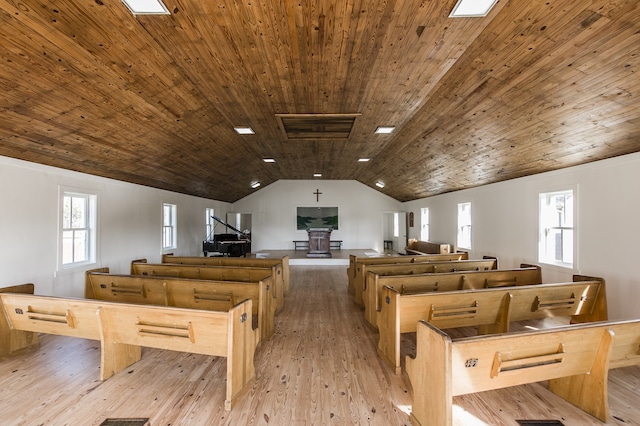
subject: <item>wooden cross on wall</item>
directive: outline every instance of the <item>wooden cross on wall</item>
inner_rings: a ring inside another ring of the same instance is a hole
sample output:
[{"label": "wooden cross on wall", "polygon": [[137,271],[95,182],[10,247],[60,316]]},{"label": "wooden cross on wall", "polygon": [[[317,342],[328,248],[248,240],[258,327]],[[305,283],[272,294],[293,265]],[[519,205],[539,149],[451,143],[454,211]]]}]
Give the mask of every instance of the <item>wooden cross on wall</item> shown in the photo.
[{"label": "wooden cross on wall", "polygon": [[317,198],[317,202],[319,202],[319,195],[323,193],[318,191],[320,190],[318,189],[315,190],[317,191],[312,194],[315,194]]}]

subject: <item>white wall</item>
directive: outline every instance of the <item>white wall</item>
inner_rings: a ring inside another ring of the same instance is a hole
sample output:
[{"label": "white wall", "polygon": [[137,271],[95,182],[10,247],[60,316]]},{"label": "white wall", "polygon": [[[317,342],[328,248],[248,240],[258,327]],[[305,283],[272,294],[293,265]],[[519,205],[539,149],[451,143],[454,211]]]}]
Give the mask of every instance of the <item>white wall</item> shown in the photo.
[{"label": "white wall", "polygon": [[[383,212],[400,211],[401,203],[356,181],[330,180],[280,180],[255,192],[233,204],[233,212],[252,213],[252,251],[287,249],[293,249],[293,240],[307,240],[306,231],[296,231],[296,207],[322,206],[339,208],[339,229],[332,232],[331,240],[343,240],[343,249],[372,249],[378,251],[383,251]],[[321,193],[318,201],[314,193],[317,188]]]},{"label": "white wall", "polygon": [[640,153],[624,156],[561,170],[404,203],[404,210],[414,212],[416,220],[415,226],[411,228],[409,238],[420,238],[420,208],[428,206],[430,213],[430,241],[456,244],[457,203],[470,201],[472,205],[472,258],[490,255],[498,256],[500,268],[518,267],[521,262],[537,263],[538,193],[560,189],[577,189],[576,206],[578,217],[577,229],[578,233],[577,262],[575,270],[568,270],[543,264],[543,281],[548,282],[571,281],[573,273],[603,277],[606,281],[610,319],[640,318],[640,277],[636,263],[640,255],[636,246],[640,241],[640,191],[637,186],[640,181]]},{"label": "white wall", "polygon": [[[431,241],[455,244],[457,202],[471,201],[473,220],[473,258],[489,255],[498,256],[501,267],[514,267],[523,262],[537,263],[537,223],[538,193],[571,187],[577,188],[578,232],[577,273],[604,277],[607,281],[607,294],[611,319],[639,317],[640,277],[636,272],[637,244],[640,237],[640,192],[637,188],[640,177],[640,153],[576,167],[414,201],[403,204],[355,181],[278,181],[233,204],[199,198],[35,164],[0,156],[0,236],[0,287],[33,281],[39,294],[82,297],[86,267],[70,272],[57,273],[59,186],[82,188],[99,193],[99,244],[98,262],[90,267],[108,266],[114,273],[128,273],[130,261],[137,258],[159,261],[161,254],[161,206],[164,201],[178,205],[178,247],[175,252],[182,255],[200,255],[204,231],[204,208],[214,208],[217,216],[225,218],[227,212],[252,213],[253,251],[292,248],[294,239],[306,239],[306,233],[295,229],[296,206],[339,206],[340,229],[332,234],[332,239],[343,239],[345,249],[373,249],[382,252],[383,230],[383,212],[414,211],[415,224],[409,231],[409,238],[420,238],[420,207],[430,207]],[[573,271],[543,265],[544,282],[570,281]],[[319,203],[313,193],[317,188],[322,192]]]},{"label": "white wall", "polygon": [[[84,270],[105,266],[115,273],[128,273],[131,260],[138,258],[146,258],[153,262],[161,261],[161,251],[162,202],[177,204],[177,248],[175,252],[181,255],[200,255],[202,251],[202,242],[205,237],[205,207],[214,208],[216,215],[225,216],[231,204],[146,187],[31,163],[0,156],[0,236],[0,287],[29,282],[36,284],[36,294],[84,297]],[[98,222],[99,242],[97,264],[69,271],[57,271],[59,207],[59,186],[78,188],[98,193]]]}]

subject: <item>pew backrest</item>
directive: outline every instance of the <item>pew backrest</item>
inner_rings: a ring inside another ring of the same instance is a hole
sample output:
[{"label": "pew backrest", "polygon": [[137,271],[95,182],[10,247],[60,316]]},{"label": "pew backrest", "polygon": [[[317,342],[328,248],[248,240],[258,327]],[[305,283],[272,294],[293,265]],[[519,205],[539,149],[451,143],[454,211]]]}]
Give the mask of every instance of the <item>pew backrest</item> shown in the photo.
[{"label": "pew backrest", "polygon": [[402,294],[390,287],[384,287],[382,293],[382,303],[378,318],[379,339],[378,352],[382,359],[395,370],[396,374],[400,374],[400,333],[416,332],[418,321],[425,321],[440,329],[464,327],[478,327],[479,334],[509,333],[510,322],[539,319],[556,316],[571,317],[571,323],[607,321],[605,282],[602,278],[592,281],[587,281],[547,284],[501,288],[415,294]]},{"label": "pew backrest", "polygon": [[[511,286],[538,284],[542,283],[541,268],[537,266],[522,264],[521,268],[498,270],[492,269],[488,270],[414,274],[408,275],[381,275],[373,270],[367,271],[367,286],[364,293],[364,299],[365,318],[372,326],[377,327],[377,313],[381,308],[381,300],[382,287],[387,286],[393,288],[403,294],[431,292],[453,291],[467,289],[493,288]],[[468,266],[474,263],[467,263]]]},{"label": "pew backrest", "polygon": [[468,252],[459,252],[457,253],[420,255],[406,256],[398,256],[358,257],[354,255],[350,255],[350,263],[347,271],[348,279],[348,289],[349,293],[353,294],[355,303],[362,306],[362,297],[361,292],[363,289],[367,265],[388,264],[419,263],[424,262],[447,261],[468,260]]},{"label": "pew backrest", "polygon": [[246,258],[224,257],[183,256],[176,256],[172,254],[162,254],[161,263],[176,264],[204,265],[215,266],[259,267],[275,268],[273,272],[276,278],[281,280],[284,292],[288,292],[290,285],[289,256],[285,256],[278,258]]},{"label": "pew backrest", "polygon": [[[384,263],[372,265],[363,264],[356,266],[357,275],[354,284],[356,291],[354,299],[358,305],[364,305],[365,294],[358,295],[358,289],[366,293],[368,284],[367,281],[368,272],[381,273],[388,270],[396,268],[402,268],[394,273],[399,275],[404,267],[405,274],[419,273],[414,271],[419,271],[422,273],[437,273],[476,270],[482,270],[497,269],[498,262],[496,258],[489,259],[475,260],[458,259],[452,260],[439,260],[429,259],[423,256],[415,258],[415,262],[391,263]],[[438,255],[441,256],[449,256],[447,255]]]},{"label": "pew backrest", "polygon": [[227,311],[240,302],[247,299],[252,300],[252,316],[256,317],[261,339],[267,339],[272,335],[275,329],[275,314],[276,306],[275,299],[270,296],[272,289],[268,282],[261,281],[253,282],[219,281],[153,276],[109,274],[102,272],[94,272],[88,271],[86,275],[86,287],[92,290],[85,296],[89,298],[113,302],[167,306],[190,309],[216,311]]},{"label": "pew backrest", "polygon": [[[219,280],[242,281],[254,282],[259,281],[269,281],[271,286],[276,290],[272,292],[272,297],[276,298],[276,308],[279,312],[284,306],[284,289],[282,285],[282,280],[276,280],[276,267],[246,267],[180,264],[151,264],[142,259],[132,261],[131,266],[131,275],[157,276],[207,280]],[[278,276],[282,277],[282,273]]]}]

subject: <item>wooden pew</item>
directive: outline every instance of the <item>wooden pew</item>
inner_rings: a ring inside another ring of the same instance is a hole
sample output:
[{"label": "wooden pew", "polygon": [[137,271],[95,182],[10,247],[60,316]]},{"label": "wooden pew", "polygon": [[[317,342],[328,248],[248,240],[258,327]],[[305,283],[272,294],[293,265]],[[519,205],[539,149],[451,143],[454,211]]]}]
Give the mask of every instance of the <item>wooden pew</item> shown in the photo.
[{"label": "wooden pew", "polygon": [[[364,282],[362,299],[365,312],[365,319],[375,327],[376,325],[376,312],[380,305],[379,296],[381,289],[379,282],[382,277],[404,277],[421,276],[425,274],[439,274],[456,272],[479,271],[496,271],[497,259],[484,259],[482,260],[471,260],[440,262],[412,263],[413,264],[371,265],[366,268],[366,274]],[[492,278],[485,278],[494,281],[502,280],[507,283],[516,278],[511,274],[504,276],[499,275]],[[486,285],[478,285],[476,286],[468,286],[464,288],[482,288]],[[530,277],[523,284],[532,284]],[[431,280],[426,287],[427,288],[433,285]],[[450,289],[456,290],[459,288],[452,288]]]},{"label": "wooden pew", "polygon": [[551,391],[604,422],[609,420],[608,407],[607,382],[609,369],[640,364],[640,320],[589,323],[528,332],[478,336],[454,340],[441,330],[425,321],[420,321],[417,330],[417,350],[415,359],[407,357],[406,366],[413,390],[413,402],[411,420],[412,425],[429,425],[450,426],[454,424],[452,409],[453,396],[473,393],[547,380]]},{"label": "wooden pew", "polygon": [[161,263],[178,264],[204,265],[217,266],[257,267],[265,267],[274,268],[273,271],[276,278],[281,280],[282,286],[284,293],[288,292],[290,288],[290,279],[289,256],[285,256],[278,258],[244,258],[222,257],[181,256],[176,256],[172,254],[163,254]]},{"label": "wooden pew", "polygon": [[240,302],[247,299],[252,300],[252,316],[255,317],[261,340],[267,339],[272,336],[275,330],[275,315],[276,305],[275,300],[271,295],[270,281],[243,282],[235,281],[223,281],[153,276],[109,274],[109,268],[101,268],[87,271],[85,275],[85,298],[103,300],[113,302],[168,306],[191,309],[222,311],[227,311]]},{"label": "wooden pew", "polygon": [[[0,315],[0,359],[1,359],[11,354],[15,354],[22,351],[26,351],[39,348],[39,341],[38,334],[28,331],[17,331],[11,332],[9,324],[4,316]],[[35,285],[30,283],[2,288],[0,288],[0,293],[34,294]]]},{"label": "wooden pew", "polygon": [[358,305],[362,305],[361,292],[364,286],[364,282],[365,270],[367,265],[407,263],[438,261],[468,260],[468,252],[458,252],[460,253],[437,254],[414,256],[396,256],[364,257],[358,257],[354,255],[350,255],[350,262],[347,270],[348,280],[348,292],[354,294],[355,300]]},{"label": "wooden pew", "polygon": [[257,330],[252,330],[250,318],[252,309],[251,300],[244,301],[226,312],[206,311],[168,307],[121,304],[102,301],[3,293],[0,298],[11,331],[25,331],[77,337],[101,341],[100,379],[104,380],[140,360],[142,346],[215,356],[227,357],[227,371],[225,409],[230,410],[234,401],[244,392],[255,379],[254,354],[258,339]]},{"label": "wooden pew", "polygon": [[418,321],[423,320],[440,329],[463,327],[478,327],[479,334],[507,333],[511,322],[522,321],[557,316],[570,316],[572,323],[603,321],[608,319],[607,312],[605,284],[604,279],[580,276],[574,276],[574,282],[532,285],[487,289],[415,294],[402,294],[390,287],[384,287],[382,291],[382,306],[378,316],[379,341],[378,352],[382,359],[395,370],[396,374],[400,374],[400,341],[401,333],[416,332]]},{"label": "wooden pew", "polygon": [[243,281],[253,282],[260,281],[270,282],[270,285],[276,290],[271,294],[276,300],[277,312],[284,308],[284,290],[280,281],[277,280],[273,274],[274,268],[270,267],[247,267],[225,266],[194,265],[184,264],[148,264],[146,259],[138,259],[131,262],[131,275],[159,276],[211,280],[220,280]]},{"label": "wooden pew", "polygon": [[405,248],[405,252],[410,255],[436,254],[439,253],[450,253],[453,251],[453,247],[451,244],[447,244],[437,243],[413,239],[410,239],[406,247]]}]

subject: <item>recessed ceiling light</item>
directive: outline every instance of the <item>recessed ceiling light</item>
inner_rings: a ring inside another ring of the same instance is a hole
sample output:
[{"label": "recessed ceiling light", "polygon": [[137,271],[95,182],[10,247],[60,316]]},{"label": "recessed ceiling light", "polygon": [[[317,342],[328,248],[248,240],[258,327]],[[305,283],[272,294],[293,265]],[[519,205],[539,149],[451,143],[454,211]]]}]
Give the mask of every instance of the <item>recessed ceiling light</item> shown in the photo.
[{"label": "recessed ceiling light", "polygon": [[142,14],[171,14],[161,0],[122,0],[123,2],[131,12],[131,13],[135,15]]},{"label": "recessed ceiling light", "polygon": [[262,160],[266,163],[274,163],[276,162],[275,159],[271,158],[265,158]]},{"label": "recessed ceiling light", "polygon": [[245,135],[250,135],[255,134],[254,130],[250,127],[234,127],[234,129],[238,134]]},{"label": "recessed ceiling light", "polygon": [[395,129],[395,127],[393,126],[380,126],[376,129],[375,133],[378,134],[388,134],[392,133]]},{"label": "recessed ceiling light", "polygon": [[383,182],[379,181],[378,180],[375,184],[376,186],[380,188],[384,188],[385,186],[385,184]]},{"label": "recessed ceiling light", "polygon": [[449,17],[482,17],[486,16],[498,0],[458,0],[457,4],[454,7]]},{"label": "recessed ceiling light", "polygon": [[366,162],[370,161],[370,158],[360,158],[359,157],[358,162]]},{"label": "recessed ceiling light", "polygon": [[316,177],[322,177],[322,174],[318,173],[314,173],[313,176]]},{"label": "recessed ceiling light", "polygon": [[255,182],[252,182],[250,186],[254,189],[259,187],[261,184],[261,183],[257,181],[253,181]]}]

